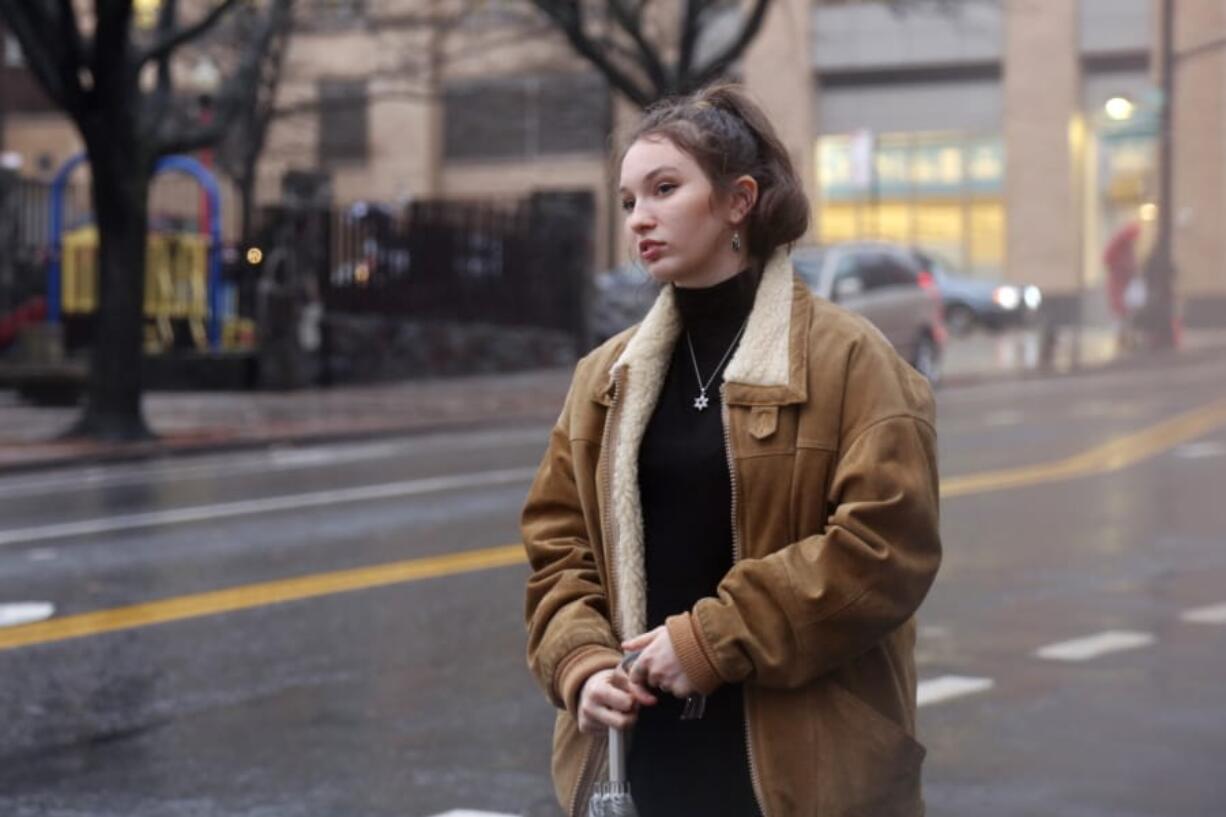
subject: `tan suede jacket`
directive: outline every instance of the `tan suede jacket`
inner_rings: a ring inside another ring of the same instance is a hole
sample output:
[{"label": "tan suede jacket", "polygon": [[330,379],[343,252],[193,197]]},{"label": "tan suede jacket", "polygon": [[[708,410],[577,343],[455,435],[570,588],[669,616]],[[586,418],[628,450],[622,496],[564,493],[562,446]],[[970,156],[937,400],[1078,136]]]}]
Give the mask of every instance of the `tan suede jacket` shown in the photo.
[{"label": "tan suede jacket", "polygon": [[[751,780],[765,817],[915,817],[924,813],[919,774],[925,750],[915,739],[914,616],[940,565],[934,411],[931,390],[867,321],[809,294],[781,251],[767,264],[744,335],[723,376],[723,418],[733,490],[734,565],[713,595],[666,623],[690,680],[707,693],[725,683],[743,682]],[[666,287],[644,321],[604,344],[579,362],[570,391],[524,508],[521,528],[532,571],[527,589],[528,663],[558,711],[554,740],[553,775],[559,800],[570,815],[581,816],[593,784],[606,773],[606,738],[579,733],[575,718],[581,684],[594,672],[618,663],[620,641],[644,631],[646,595],[637,457],[680,327],[670,288]]]}]

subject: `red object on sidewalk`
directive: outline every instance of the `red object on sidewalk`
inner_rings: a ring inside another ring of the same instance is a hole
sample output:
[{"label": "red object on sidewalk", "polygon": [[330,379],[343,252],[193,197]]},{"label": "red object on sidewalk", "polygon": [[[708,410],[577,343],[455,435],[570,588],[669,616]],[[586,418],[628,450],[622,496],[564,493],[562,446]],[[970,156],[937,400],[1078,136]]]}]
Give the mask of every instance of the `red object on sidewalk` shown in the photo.
[{"label": "red object on sidewalk", "polygon": [[47,312],[45,299],[41,296],[36,296],[29,299],[12,312],[0,318],[0,349],[5,349],[13,342],[22,327],[41,322],[45,320]]},{"label": "red object on sidewalk", "polygon": [[1133,220],[1120,228],[1112,237],[1104,249],[1103,262],[1107,269],[1106,288],[1109,307],[1116,318],[1125,318],[1129,312],[1125,299],[1125,293],[1129,283],[1138,274],[1138,265],[1136,255],[1136,243],[1140,235],[1141,225]]}]

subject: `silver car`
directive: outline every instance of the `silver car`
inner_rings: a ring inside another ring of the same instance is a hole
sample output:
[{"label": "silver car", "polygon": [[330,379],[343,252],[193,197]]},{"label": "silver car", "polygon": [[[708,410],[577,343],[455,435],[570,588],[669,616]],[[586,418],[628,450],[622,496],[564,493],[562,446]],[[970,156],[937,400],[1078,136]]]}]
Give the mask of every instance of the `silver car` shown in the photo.
[{"label": "silver car", "polygon": [[[946,335],[941,318],[941,301],[933,281],[922,276],[914,258],[902,247],[881,243],[848,243],[825,247],[809,246],[796,249],[791,256],[796,270],[816,294],[864,316],[877,326],[904,358],[933,383],[939,381],[942,352]],[[642,268],[627,263],[597,276],[593,320],[594,339],[599,343],[643,318],[659,289]]]},{"label": "silver car", "polygon": [[883,242],[856,242],[797,248],[791,255],[796,271],[816,294],[866,317],[882,332],[900,354],[934,384],[940,377],[940,366],[946,334],[942,321],[940,296],[934,281],[923,275],[913,255],[904,247]]}]

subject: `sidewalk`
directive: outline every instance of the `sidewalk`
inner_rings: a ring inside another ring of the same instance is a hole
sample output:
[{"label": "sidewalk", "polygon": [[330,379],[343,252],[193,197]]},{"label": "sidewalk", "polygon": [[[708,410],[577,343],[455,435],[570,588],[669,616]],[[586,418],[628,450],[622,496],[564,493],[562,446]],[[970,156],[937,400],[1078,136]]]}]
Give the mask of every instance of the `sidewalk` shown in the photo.
[{"label": "sidewalk", "polygon": [[[151,393],[145,397],[146,419],[159,438],[155,441],[127,444],[57,440],[79,415],[77,408],[41,408],[19,403],[12,392],[0,391],[0,473],[86,462],[124,460],[267,445],[317,442],[470,427],[553,422],[563,402],[571,373],[569,368],[295,392]],[[1119,356],[1111,330],[1086,328],[1078,336],[1066,330],[1056,340],[1050,369],[1039,368],[1040,337],[1035,330],[953,339],[947,346],[944,365],[945,388],[997,379],[1065,375],[1107,368],[1168,364],[1174,360],[1226,352],[1226,330],[1188,332],[1181,351],[1164,355]]]}]

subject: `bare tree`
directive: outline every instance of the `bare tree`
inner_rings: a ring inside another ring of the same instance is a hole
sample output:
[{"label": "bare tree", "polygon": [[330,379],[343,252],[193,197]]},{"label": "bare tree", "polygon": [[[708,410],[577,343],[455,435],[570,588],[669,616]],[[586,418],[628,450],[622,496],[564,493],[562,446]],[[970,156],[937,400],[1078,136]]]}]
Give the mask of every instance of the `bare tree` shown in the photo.
[{"label": "bare tree", "polygon": [[243,4],[242,0],[216,0],[189,22],[179,20],[179,0],[163,0],[156,25],[147,33],[134,25],[132,0],[0,0],[0,14],[21,45],[32,71],[50,97],[76,125],[85,145],[92,182],[92,202],[99,230],[99,301],[85,412],[71,433],[105,439],[132,439],[150,436],[141,411],[143,314],[149,186],[159,158],[215,145],[243,108],[251,103],[269,45],[289,14],[293,0],[254,0],[260,11],[240,56],[218,93],[211,123],[201,124],[195,102],[176,93],[173,67],[180,50],[191,48]]},{"label": "bare tree", "polygon": [[[649,0],[530,0],[566,38],[574,50],[597,68],[617,90],[642,108],[662,97],[692,91],[725,75],[758,34],[772,0],[751,0],[743,4],[734,0],[684,0],[680,3],[662,3]],[[735,24],[712,50],[699,48],[717,21],[735,18]],[[664,17],[671,8],[679,14],[670,24]]]},{"label": "bare tree", "polygon": [[[688,93],[726,76],[760,31],[772,0],[569,0],[529,0],[567,40],[574,51],[598,69],[613,87],[642,108],[665,96]],[[966,5],[994,0],[823,0],[827,5],[880,4],[897,14],[928,10],[954,15]]]},{"label": "bare tree", "polygon": [[259,163],[267,145],[269,131],[278,114],[277,98],[284,72],[285,57],[293,31],[293,17],[288,13],[277,17],[271,31],[262,37],[262,27],[265,22],[259,10],[247,5],[236,13],[228,28],[219,39],[241,64],[242,54],[253,40],[264,40],[265,47],[259,56],[260,64],[254,73],[256,85],[250,90],[251,98],[237,109],[230,125],[225,131],[218,144],[215,159],[218,169],[233,181],[239,197],[239,245],[248,246],[253,238],[256,186]]}]

